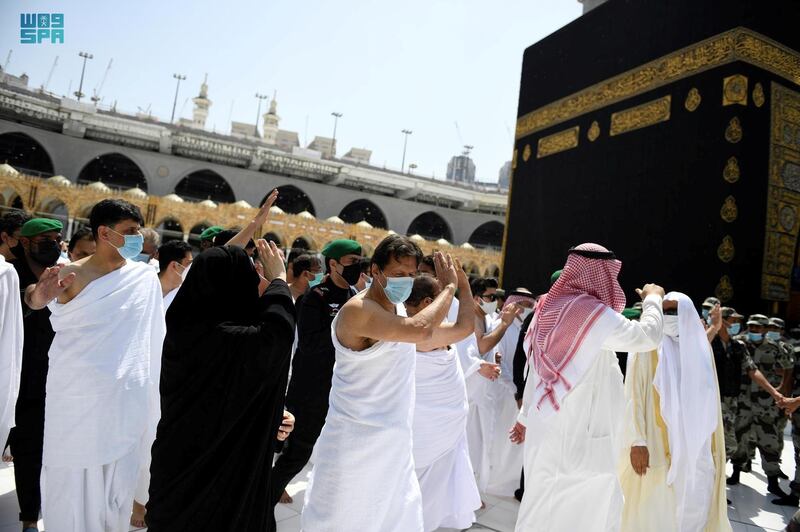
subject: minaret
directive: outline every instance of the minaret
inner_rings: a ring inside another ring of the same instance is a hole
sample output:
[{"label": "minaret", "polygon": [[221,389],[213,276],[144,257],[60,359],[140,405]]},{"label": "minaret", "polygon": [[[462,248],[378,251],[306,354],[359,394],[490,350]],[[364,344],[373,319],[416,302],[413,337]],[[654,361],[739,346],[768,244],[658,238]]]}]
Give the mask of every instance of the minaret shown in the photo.
[{"label": "minaret", "polygon": [[277,99],[276,101],[277,92],[276,90],[270,103],[269,111],[263,115],[263,142],[273,145],[277,144],[277,138],[280,118],[277,114]]},{"label": "minaret", "polygon": [[193,127],[204,129],[210,106],[212,105],[212,101],[208,99],[207,73],[205,75],[204,80],[201,86],[199,95],[192,100],[194,104],[193,117]]},{"label": "minaret", "polygon": [[577,0],[583,4],[583,14],[585,14],[601,4],[605,3],[606,0]]}]

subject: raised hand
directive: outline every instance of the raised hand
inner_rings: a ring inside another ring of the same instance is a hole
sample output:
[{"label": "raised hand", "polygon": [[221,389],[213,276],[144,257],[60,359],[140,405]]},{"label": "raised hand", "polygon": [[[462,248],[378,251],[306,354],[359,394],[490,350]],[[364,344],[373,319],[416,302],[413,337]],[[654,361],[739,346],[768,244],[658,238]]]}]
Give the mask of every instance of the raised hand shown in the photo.
[{"label": "raised hand", "polygon": [[485,378],[489,379],[490,381],[494,381],[500,376],[501,370],[499,365],[484,361],[480,363],[480,368],[478,369],[478,373]]},{"label": "raised hand", "polygon": [[511,324],[516,317],[522,314],[522,308],[515,303],[513,303],[503,307],[500,314],[500,318],[501,322],[507,326]]},{"label": "raised hand", "polygon": [[61,279],[59,279],[60,270],[64,267],[61,263],[45,270],[34,287],[26,296],[26,302],[31,309],[36,310],[42,309],[49,303],[55,299],[69,287],[74,282],[76,275],[74,272],[68,274]]},{"label": "raised hand", "polygon": [[457,277],[457,286],[460,291],[466,290],[470,290],[470,284],[469,279],[466,273],[462,267],[461,262],[456,258],[453,259]]},{"label": "raised hand", "polygon": [[279,429],[277,437],[278,441],[285,441],[293,430],[295,422],[295,417],[289,411],[285,410],[284,411],[282,423]]},{"label": "raised hand", "polygon": [[458,278],[452,258],[449,254],[443,254],[440,252],[435,252],[434,257],[436,276],[443,287],[451,284],[455,287],[458,282]]},{"label": "raised hand", "polygon": [[509,438],[512,443],[519,444],[523,443],[525,440],[526,431],[526,427],[517,421],[509,432]]},{"label": "raised hand", "polygon": [[274,204],[278,197],[278,189],[273,189],[262,206],[260,208],[255,218],[257,225],[262,225],[267,221],[269,217],[270,209]]},{"label": "raised hand", "polygon": [[282,251],[278,248],[274,242],[261,239],[256,241],[256,246],[258,250],[258,258],[263,268],[263,274],[265,279],[270,282],[277,278],[283,279],[285,282],[286,276],[286,270]]},{"label": "raised hand", "polygon": [[649,283],[644,285],[642,289],[636,289],[637,294],[644,300],[647,296],[653,294],[658,295],[663,298],[665,296],[665,292],[663,288],[656,284]]}]

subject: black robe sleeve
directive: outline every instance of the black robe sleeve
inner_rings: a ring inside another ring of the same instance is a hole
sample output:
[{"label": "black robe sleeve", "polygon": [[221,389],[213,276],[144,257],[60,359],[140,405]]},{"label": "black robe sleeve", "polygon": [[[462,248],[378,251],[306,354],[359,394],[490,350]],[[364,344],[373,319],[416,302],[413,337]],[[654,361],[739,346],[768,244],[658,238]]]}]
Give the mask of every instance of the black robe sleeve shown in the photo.
[{"label": "black robe sleeve", "polygon": [[527,359],[524,349],[524,342],[525,336],[533,318],[533,312],[525,320],[522,325],[513,361],[513,381],[516,387],[515,399],[519,400],[522,399],[526,380],[524,371]]}]

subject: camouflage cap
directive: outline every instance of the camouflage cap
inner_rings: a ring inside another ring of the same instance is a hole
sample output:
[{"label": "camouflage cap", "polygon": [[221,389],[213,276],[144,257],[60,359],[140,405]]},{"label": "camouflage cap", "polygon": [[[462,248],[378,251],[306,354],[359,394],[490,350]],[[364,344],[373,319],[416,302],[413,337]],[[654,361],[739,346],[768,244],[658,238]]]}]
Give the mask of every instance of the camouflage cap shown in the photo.
[{"label": "camouflage cap", "polygon": [[702,306],[704,308],[712,308],[716,305],[720,304],[720,300],[718,298],[714,297],[708,297],[703,301]]},{"label": "camouflage cap", "polygon": [[769,326],[769,318],[762,314],[752,314],[747,320],[747,325]]},{"label": "camouflage cap", "polygon": [[776,327],[781,329],[785,329],[785,323],[783,319],[775,317],[771,317],[769,320],[769,326],[771,326]]},{"label": "camouflage cap", "polygon": [[744,316],[738,313],[734,308],[730,307],[721,307],[721,317],[724,319],[728,319],[735,318],[744,319]]}]

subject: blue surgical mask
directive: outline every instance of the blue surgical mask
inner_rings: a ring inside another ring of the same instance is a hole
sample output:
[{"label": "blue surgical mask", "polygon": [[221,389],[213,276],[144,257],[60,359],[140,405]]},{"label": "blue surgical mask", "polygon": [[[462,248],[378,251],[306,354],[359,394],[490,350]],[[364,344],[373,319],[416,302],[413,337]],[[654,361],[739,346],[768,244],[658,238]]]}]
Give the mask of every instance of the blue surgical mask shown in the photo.
[{"label": "blue surgical mask", "polygon": [[367,290],[368,289],[369,289],[373,283],[372,278],[368,278],[365,284]]},{"label": "blue surgical mask", "polygon": [[324,276],[325,275],[321,272],[315,274],[315,276],[313,280],[309,281],[309,287],[312,288],[318,285],[322,282]]},{"label": "blue surgical mask", "polygon": [[761,333],[748,332],[748,339],[752,342],[761,342],[763,339],[763,334]]},{"label": "blue surgical mask", "polygon": [[150,259],[150,255],[143,253],[139,253],[139,254],[131,259],[132,261],[137,262],[149,263]]},{"label": "blue surgical mask", "polygon": [[781,333],[778,331],[768,331],[765,335],[767,339],[778,341],[781,337]]},{"label": "blue surgical mask", "polygon": [[702,311],[702,315],[704,320],[708,320],[710,312],[710,310],[706,308],[703,308]]},{"label": "blue surgical mask", "polygon": [[390,278],[386,277],[386,286],[382,287],[386,296],[392,304],[397,304],[404,303],[408,298],[412,291],[414,279],[410,277]]},{"label": "blue surgical mask", "polygon": [[735,323],[728,327],[727,328],[728,334],[732,336],[734,336],[740,333],[741,328],[741,324],[737,323]]},{"label": "blue surgical mask", "polygon": [[124,259],[133,259],[142,253],[144,236],[140,234],[132,235],[123,235],[109,228],[113,232],[124,237],[124,243],[122,247],[116,248],[120,255]]}]

